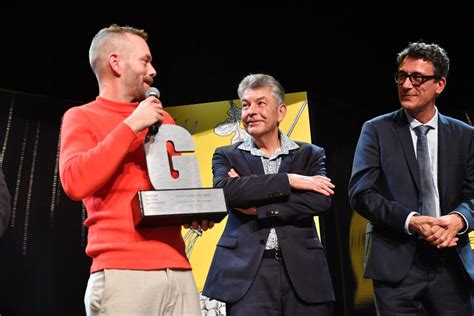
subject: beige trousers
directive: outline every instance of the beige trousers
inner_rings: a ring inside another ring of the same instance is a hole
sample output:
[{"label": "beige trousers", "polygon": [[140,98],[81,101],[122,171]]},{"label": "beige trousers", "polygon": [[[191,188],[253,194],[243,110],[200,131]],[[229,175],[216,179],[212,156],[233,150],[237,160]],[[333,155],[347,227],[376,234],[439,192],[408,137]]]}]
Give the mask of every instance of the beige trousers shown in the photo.
[{"label": "beige trousers", "polygon": [[167,316],[183,315],[201,316],[199,294],[191,271],[173,270],[169,269],[152,271],[128,270],[105,270],[91,274],[88,282],[84,300],[87,316],[118,315],[149,316],[154,315]]}]

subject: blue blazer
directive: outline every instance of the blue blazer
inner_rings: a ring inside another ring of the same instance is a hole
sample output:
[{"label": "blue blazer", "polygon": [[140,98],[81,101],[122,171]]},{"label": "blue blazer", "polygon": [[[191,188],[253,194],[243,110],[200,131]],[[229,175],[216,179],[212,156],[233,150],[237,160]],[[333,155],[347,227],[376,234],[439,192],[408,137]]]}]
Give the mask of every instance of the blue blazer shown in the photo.
[{"label": "blue blazer", "polygon": [[[378,281],[398,282],[405,276],[412,262],[416,246],[417,234],[409,235],[403,230],[409,212],[418,211],[420,203],[419,197],[420,177],[408,121],[404,111],[400,110],[374,118],[363,125],[355,154],[349,188],[349,197],[352,208],[368,220],[364,266],[364,276]],[[474,129],[461,121],[439,114],[438,129],[438,184],[441,214],[445,215],[455,210],[465,217],[469,226],[468,232],[474,228]],[[460,235],[456,250],[468,275],[474,280],[474,260],[469,241],[468,233]]]},{"label": "blue blazer", "polygon": [[[234,303],[243,297],[251,285],[262,259],[266,241],[271,227],[275,227],[285,264],[291,281],[299,297],[305,302],[314,303],[334,300],[334,294],[325,254],[316,230],[313,217],[322,213],[330,208],[331,198],[312,191],[294,191],[290,189],[287,173],[297,173],[303,175],[326,175],[324,149],[314,145],[303,143],[297,143],[301,147],[283,156],[278,174],[264,174],[261,158],[236,148],[242,143],[216,149],[213,158],[213,186],[223,188],[228,208],[228,218],[223,234],[218,242],[203,291],[204,295],[225,302]],[[256,205],[257,215],[247,215],[232,209],[234,208],[248,208]],[[241,177],[230,178],[227,173],[232,167]]]}]

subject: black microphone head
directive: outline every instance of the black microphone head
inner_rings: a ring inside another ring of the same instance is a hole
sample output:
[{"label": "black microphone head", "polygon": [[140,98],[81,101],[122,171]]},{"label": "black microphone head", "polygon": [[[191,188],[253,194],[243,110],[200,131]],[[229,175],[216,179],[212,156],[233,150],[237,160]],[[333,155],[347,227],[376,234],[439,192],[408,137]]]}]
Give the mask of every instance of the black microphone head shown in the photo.
[{"label": "black microphone head", "polygon": [[147,98],[151,96],[153,96],[157,98],[160,98],[160,91],[155,87],[151,87],[149,88],[148,88],[145,94],[146,99]]},{"label": "black microphone head", "polygon": [[[160,96],[160,91],[155,87],[149,87],[145,93],[145,97],[147,98],[151,96],[155,96],[158,100]],[[161,125],[157,122],[149,127],[148,132],[148,134],[153,135],[157,134],[159,129],[159,125]]]}]

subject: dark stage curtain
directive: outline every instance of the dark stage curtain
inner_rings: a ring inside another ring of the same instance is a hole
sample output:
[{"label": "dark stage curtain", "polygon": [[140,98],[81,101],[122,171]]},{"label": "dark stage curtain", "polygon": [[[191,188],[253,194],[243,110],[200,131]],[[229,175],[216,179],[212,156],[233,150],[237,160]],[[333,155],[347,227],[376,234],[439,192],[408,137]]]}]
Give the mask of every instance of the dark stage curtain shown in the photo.
[{"label": "dark stage curtain", "polygon": [[0,315],[84,315],[83,296],[89,272],[90,262],[84,251],[86,243],[87,230],[83,225],[85,213],[81,203],[70,200],[64,193],[61,186],[58,171],[59,136],[61,117],[65,110],[77,102],[0,90],[0,165],[3,169],[12,200],[12,214],[8,228],[0,242]]}]

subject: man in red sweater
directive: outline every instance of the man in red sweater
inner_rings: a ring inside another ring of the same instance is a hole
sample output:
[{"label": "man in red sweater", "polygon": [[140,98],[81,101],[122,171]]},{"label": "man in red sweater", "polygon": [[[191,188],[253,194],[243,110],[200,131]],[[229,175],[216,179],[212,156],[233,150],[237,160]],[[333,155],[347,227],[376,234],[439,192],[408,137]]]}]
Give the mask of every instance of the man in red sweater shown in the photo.
[{"label": "man in red sweater", "polygon": [[[132,207],[137,191],[153,189],[148,177],[143,142],[149,127],[154,124],[175,124],[170,115],[163,110],[160,100],[153,96],[145,98],[145,92],[152,84],[156,72],[151,63],[152,58],[147,42],[147,34],[142,30],[126,26],[113,25],[99,31],[92,41],[89,52],[90,64],[98,80],[99,94],[96,100],[84,105],[71,108],[64,114],[61,133],[60,174],[63,187],[69,198],[83,201],[88,215],[85,224],[89,228],[86,252],[92,259],[91,273],[85,295],[85,304],[87,315],[200,315],[199,296],[186,254],[180,226],[136,228],[133,220]],[[205,231],[210,225],[203,221],[201,228]]]}]

